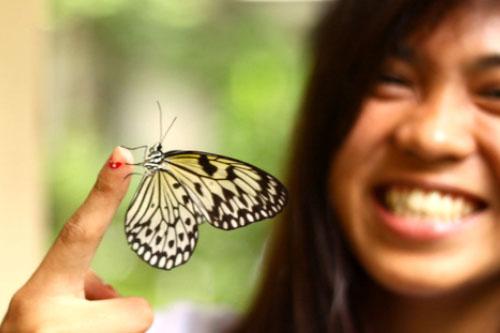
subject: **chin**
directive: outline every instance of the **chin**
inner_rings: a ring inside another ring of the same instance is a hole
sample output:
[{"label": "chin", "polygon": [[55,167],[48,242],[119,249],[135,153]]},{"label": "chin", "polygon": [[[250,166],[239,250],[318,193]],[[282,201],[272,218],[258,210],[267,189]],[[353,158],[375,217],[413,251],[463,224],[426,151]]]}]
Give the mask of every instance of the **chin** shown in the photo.
[{"label": "chin", "polygon": [[458,284],[450,283],[445,284],[441,281],[437,281],[428,279],[420,279],[413,277],[401,276],[403,277],[393,277],[392,279],[376,278],[376,282],[385,289],[393,293],[410,297],[430,297],[444,295],[451,293],[460,289],[463,285],[459,283]]},{"label": "chin", "polygon": [[438,297],[460,292],[483,283],[492,275],[485,272],[471,271],[464,271],[462,267],[445,267],[442,262],[433,264],[431,260],[413,264],[397,262],[375,263],[364,265],[368,273],[376,283],[384,289],[396,294],[409,297]]}]

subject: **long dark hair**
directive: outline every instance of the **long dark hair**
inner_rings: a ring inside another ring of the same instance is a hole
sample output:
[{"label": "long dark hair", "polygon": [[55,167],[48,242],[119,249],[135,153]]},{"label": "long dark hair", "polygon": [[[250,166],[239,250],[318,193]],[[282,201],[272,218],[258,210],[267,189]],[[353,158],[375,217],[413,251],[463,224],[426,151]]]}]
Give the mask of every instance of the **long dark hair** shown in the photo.
[{"label": "long dark hair", "polygon": [[371,281],[352,256],[344,241],[336,215],[329,202],[328,185],[328,172],[331,161],[356,120],[360,106],[377,76],[383,60],[393,51],[396,46],[415,31],[431,30],[446,13],[466,0],[339,0],[332,3],[313,35],[313,66],[301,113],[296,128],[296,136],[289,165],[288,183],[290,195],[289,206],[277,224],[270,242],[261,287],[248,313],[240,322],[235,332],[357,332],[366,330],[360,306],[366,285]]}]

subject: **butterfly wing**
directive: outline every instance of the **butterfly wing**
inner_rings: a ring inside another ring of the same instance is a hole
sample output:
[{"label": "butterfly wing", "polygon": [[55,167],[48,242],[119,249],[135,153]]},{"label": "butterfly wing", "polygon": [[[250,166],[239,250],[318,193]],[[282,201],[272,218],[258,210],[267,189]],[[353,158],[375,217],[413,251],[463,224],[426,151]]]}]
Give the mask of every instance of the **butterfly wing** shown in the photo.
[{"label": "butterfly wing", "polygon": [[287,202],[288,195],[286,189],[275,177],[254,166],[235,159],[210,153],[195,151],[170,151],[165,154],[164,160],[168,165],[169,170],[182,185],[198,208],[200,213],[214,226],[226,230],[230,230],[248,225],[248,224],[272,217],[282,211]]},{"label": "butterfly wing", "polygon": [[190,197],[185,188],[181,186],[172,174],[162,171],[153,171],[153,173],[144,175],[127,211],[126,216],[125,230],[128,242],[139,257],[154,267],[169,270],[186,262],[192,254],[196,245],[198,234],[197,224],[201,223],[203,218],[201,213],[195,204],[189,199]]}]

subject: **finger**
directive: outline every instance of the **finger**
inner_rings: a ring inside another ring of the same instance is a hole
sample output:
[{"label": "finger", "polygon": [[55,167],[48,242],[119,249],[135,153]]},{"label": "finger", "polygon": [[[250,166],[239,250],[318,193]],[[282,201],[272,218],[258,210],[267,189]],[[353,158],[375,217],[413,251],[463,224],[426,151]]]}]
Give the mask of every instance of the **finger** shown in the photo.
[{"label": "finger", "polygon": [[[101,331],[109,331],[114,330],[122,332],[144,332],[153,324],[154,314],[152,307],[146,299],[138,297],[127,297],[125,298],[121,298],[92,302],[93,308],[89,309],[89,318],[97,317],[100,314],[102,318],[102,313],[106,314],[102,323],[94,327],[99,328],[102,327]],[[96,332],[99,330],[89,330]]]},{"label": "finger", "polygon": [[84,283],[85,297],[88,300],[101,300],[114,298],[121,297],[118,291],[114,289],[111,285],[105,283],[93,270],[89,269],[86,274]]},{"label": "finger", "polygon": [[[129,297],[125,298],[118,298],[91,302],[84,300],[69,303],[58,312],[51,312],[49,318],[44,318],[48,322],[55,323],[60,327],[54,327],[54,331],[69,332],[144,332],[152,325],[154,314],[150,305],[145,299],[137,297]],[[68,311],[69,306],[71,309],[72,316],[61,316],[60,314]]]},{"label": "finger", "polygon": [[126,163],[133,163],[133,159],[129,151],[118,146],[113,152],[110,158],[101,169],[96,183],[85,201],[82,205],[63,227],[59,235],[32,279],[44,284],[45,291],[52,292],[51,288],[62,289],[69,289],[74,291],[76,286],[80,286],[79,293],[83,293],[83,286],[84,276],[88,269],[94,254],[109,224],[129,186],[130,177],[125,177],[133,171],[133,167]]}]

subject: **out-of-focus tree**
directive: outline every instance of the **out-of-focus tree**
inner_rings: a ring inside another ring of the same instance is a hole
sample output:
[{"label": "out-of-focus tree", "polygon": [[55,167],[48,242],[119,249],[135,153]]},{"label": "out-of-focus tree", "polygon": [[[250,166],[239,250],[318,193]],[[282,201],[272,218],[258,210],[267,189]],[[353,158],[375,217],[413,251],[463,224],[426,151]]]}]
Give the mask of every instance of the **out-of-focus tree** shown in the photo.
[{"label": "out-of-focus tree", "polygon": [[[118,0],[50,0],[53,20],[49,29],[52,42],[50,78],[49,114],[47,118],[47,167],[50,183],[54,235],[86,195],[100,166],[114,145],[137,146],[159,140],[159,119],[155,104],[158,99],[163,105],[165,122],[178,115],[178,121],[165,140],[167,149],[189,149],[206,150],[248,161],[282,178],[295,111],[298,107],[307,65],[305,54],[306,33],[320,5],[316,3],[271,4],[230,1],[199,0],[179,1],[153,0],[140,1]],[[249,300],[264,242],[272,221],[267,221],[227,233],[204,224],[200,229],[200,238],[195,253],[187,264],[168,272],[155,270],[144,263],[128,248],[123,231],[124,212],[139,179],[135,178],[130,192],[97,253],[93,266],[107,282],[113,284],[125,295],[143,295],[158,307],[178,298],[208,303],[223,303],[242,308]]]}]

